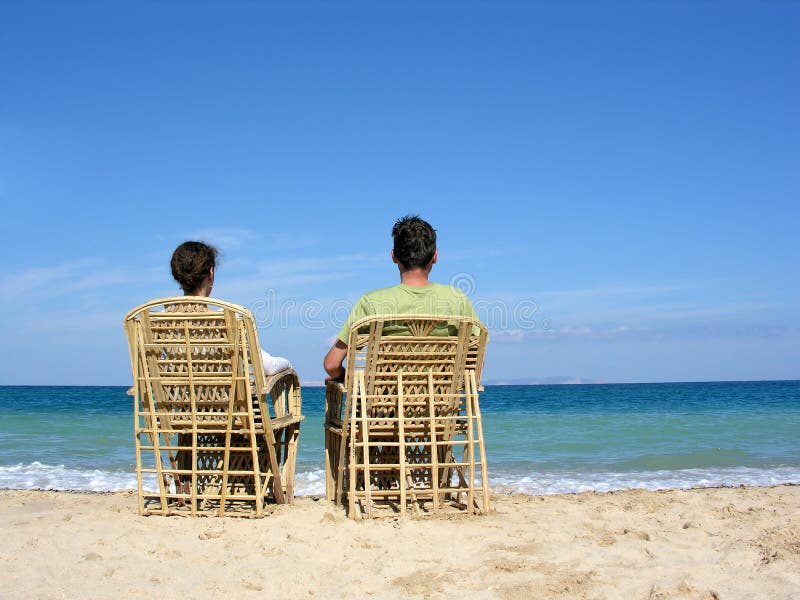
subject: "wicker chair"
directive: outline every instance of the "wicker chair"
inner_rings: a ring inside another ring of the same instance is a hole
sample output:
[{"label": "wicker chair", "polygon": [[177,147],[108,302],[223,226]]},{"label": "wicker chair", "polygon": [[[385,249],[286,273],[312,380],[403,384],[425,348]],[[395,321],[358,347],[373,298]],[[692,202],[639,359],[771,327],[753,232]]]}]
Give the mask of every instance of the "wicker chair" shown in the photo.
[{"label": "wicker chair", "polygon": [[488,511],[487,469],[478,394],[487,336],[487,329],[476,320],[461,316],[369,316],[353,324],[349,337],[345,384],[329,384],[326,391],[326,497],[338,505],[345,506],[351,518],[406,514],[409,509],[419,515],[453,511],[474,513]]},{"label": "wicker chair", "polygon": [[[291,503],[301,414],[301,392],[298,377],[292,369],[268,377],[264,374],[256,329],[251,314],[243,307],[210,298],[183,296],[153,300],[130,311],[124,320],[133,374],[134,418],[139,514],[234,515],[264,517],[268,497],[279,503]],[[145,485],[158,488],[157,494],[145,492]]]}]

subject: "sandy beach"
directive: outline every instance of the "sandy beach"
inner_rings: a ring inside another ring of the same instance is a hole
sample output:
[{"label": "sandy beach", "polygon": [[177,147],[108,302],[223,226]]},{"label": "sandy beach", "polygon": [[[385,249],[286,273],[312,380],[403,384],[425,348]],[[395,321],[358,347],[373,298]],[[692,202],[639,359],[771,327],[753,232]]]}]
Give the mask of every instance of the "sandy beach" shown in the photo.
[{"label": "sandy beach", "polygon": [[781,486],[770,488],[726,488],[662,491],[632,491],[555,496],[493,495],[493,512],[486,516],[352,521],[324,499],[298,498],[293,506],[281,506],[265,519],[139,517],[133,492],[109,494],[0,490],[0,521],[4,540],[0,567],[1,597],[52,598],[204,597],[347,598],[442,598],[455,593],[468,598],[792,598],[800,597],[800,486]]}]

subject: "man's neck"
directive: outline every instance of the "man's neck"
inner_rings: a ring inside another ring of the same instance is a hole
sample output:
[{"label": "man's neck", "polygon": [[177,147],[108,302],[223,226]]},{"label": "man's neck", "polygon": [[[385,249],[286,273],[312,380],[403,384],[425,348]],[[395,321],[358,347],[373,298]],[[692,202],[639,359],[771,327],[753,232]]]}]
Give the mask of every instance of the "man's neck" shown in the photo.
[{"label": "man's neck", "polygon": [[423,269],[410,269],[412,270],[401,271],[400,275],[401,277],[401,284],[412,286],[421,286],[430,285],[428,278],[428,272]]}]

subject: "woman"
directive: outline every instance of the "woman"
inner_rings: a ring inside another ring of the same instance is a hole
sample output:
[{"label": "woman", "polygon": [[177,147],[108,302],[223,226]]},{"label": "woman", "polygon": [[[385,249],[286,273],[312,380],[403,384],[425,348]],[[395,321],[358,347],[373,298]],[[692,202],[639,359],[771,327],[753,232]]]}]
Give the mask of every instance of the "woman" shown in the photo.
[{"label": "woman", "polygon": [[[192,241],[186,241],[177,247],[172,256],[170,265],[173,277],[180,285],[185,295],[209,297],[213,287],[217,253],[217,249],[202,242]],[[261,351],[264,370],[268,376],[291,368],[291,364],[287,359],[280,357],[273,357],[262,349]]]}]

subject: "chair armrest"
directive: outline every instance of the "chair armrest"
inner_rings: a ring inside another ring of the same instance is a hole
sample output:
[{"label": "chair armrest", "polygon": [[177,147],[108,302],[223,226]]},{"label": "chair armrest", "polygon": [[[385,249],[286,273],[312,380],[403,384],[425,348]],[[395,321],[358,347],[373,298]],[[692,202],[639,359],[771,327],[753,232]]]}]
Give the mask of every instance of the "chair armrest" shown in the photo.
[{"label": "chair armrest", "polygon": [[271,419],[271,424],[274,430],[277,430],[288,426],[303,421],[305,417],[301,415],[299,416],[287,415],[282,417]]},{"label": "chair armrest", "polygon": [[296,417],[301,416],[302,403],[301,394],[301,389],[298,375],[294,370],[290,368],[267,377],[264,387],[260,392],[260,396],[264,397],[268,395],[272,398],[273,406],[273,410],[276,418],[292,415]]},{"label": "chair armrest", "polygon": [[326,386],[326,397],[331,391],[336,391],[341,393],[345,392],[345,388],[343,383],[337,382],[329,382]]},{"label": "chair armrest", "polygon": [[325,408],[325,427],[334,426],[340,427],[342,420],[342,403],[346,388],[342,383],[334,382],[329,382],[326,387]]},{"label": "chair armrest", "polygon": [[292,376],[297,380],[297,375],[295,371],[291,368],[266,376],[264,388],[259,393],[269,393],[274,386],[276,382],[288,376]]}]

